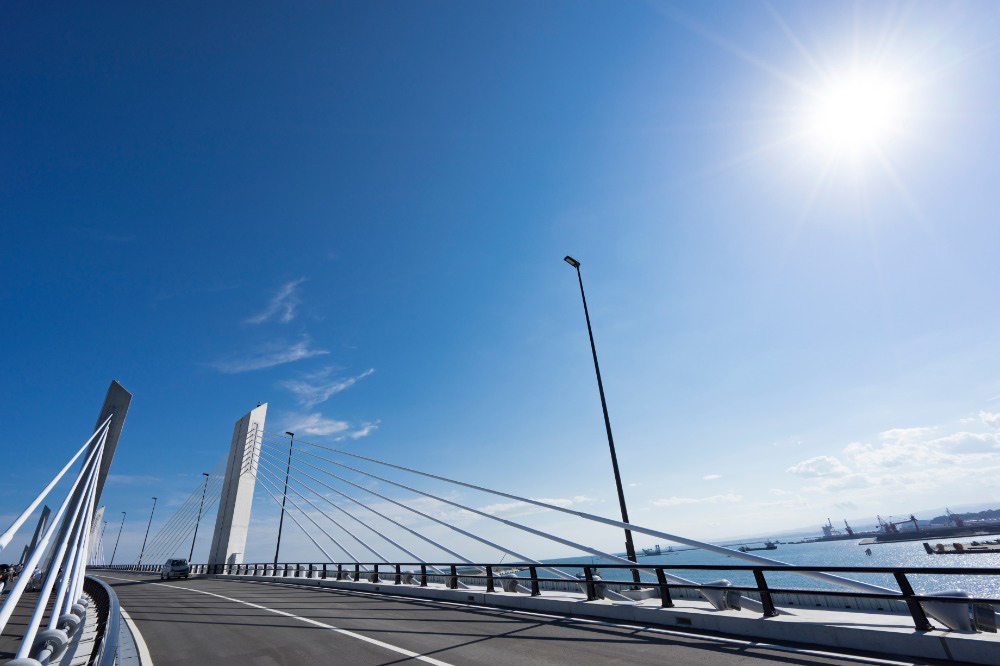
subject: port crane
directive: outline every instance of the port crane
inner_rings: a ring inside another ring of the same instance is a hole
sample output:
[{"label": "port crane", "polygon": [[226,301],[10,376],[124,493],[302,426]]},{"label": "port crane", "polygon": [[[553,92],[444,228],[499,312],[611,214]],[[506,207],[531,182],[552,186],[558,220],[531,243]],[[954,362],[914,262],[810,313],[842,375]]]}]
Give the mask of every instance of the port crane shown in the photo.
[{"label": "port crane", "polygon": [[855,534],[854,530],[851,527],[847,522],[846,519],[843,520],[846,530],[847,534],[850,536],[854,536]]},{"label": "port crane", "polygon": [[946,508],[946,513],[949,519],[954,523],[956,527],[962,527],[965,525],[965,521],[958,515],[950,511],[950,509]]},{"label": "port crane", "polygon": [[889,517],[889,521],[882,520],[881,516],[877,516],[880,528],[882,529],[884,533],[898,533],[899,531],[897,525],[901,525],[912,522],[915,530],[919,531],[918,521],[912,513],[909,518],[901,521],[892,522],[892,516]]}]

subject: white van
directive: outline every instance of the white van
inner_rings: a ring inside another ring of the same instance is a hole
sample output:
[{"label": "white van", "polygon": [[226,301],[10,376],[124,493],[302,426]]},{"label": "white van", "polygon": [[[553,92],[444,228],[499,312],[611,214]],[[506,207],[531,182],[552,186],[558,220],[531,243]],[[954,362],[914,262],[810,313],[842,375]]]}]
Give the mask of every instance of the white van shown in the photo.
[{"label": "white van", "polygon": [[161,569],[160,576],[161,579],[180,578],[188,579],[190,572],[190,567],[185,559],[168,559]]}]

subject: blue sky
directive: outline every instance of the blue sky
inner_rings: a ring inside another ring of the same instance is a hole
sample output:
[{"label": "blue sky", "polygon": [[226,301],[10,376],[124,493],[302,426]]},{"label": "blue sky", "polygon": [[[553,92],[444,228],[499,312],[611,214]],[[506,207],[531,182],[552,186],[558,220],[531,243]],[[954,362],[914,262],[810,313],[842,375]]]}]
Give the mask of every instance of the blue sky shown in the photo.
[{"label": "blue sky", "polygon": [[[138,551],[152,494],[175,507],[226,452],[234,420],[261,401],[269,402],[268,430],[353,447],[360,452],[614,517],[618,510],[575,275],[562,256],[581,259],[632,518],[643,525],[708,538],[932,507],[1000,500],[1000,349],[995,296],[1000,134],[997,129],[999,7],[993,3],[382,2],[141,6],[130,3],[46,6],[8,2],[0,47],[1,339],[4,351],[0,413],[6,437],[0,514],[13,512],[87,435],[109,380],[118,378],[135,396],[105,498],[110,515],[129,510],[121,550]],[[862,121],[884,114],[861,146],[819,135],[813,119],[837,82],[857,70],[874,78],[868,95],[892,95],[889,111],[861,104]],[[619,550],[619,534],[532,513],[533,523]],[[247,557],[269,558],[275,515],[264,496]],[[288,547],[306,559],[313,548],[293,535]],[[561,547],[539,544],[538,556],[563,555]],[[462,493],[474,507],[496,501]]]}]

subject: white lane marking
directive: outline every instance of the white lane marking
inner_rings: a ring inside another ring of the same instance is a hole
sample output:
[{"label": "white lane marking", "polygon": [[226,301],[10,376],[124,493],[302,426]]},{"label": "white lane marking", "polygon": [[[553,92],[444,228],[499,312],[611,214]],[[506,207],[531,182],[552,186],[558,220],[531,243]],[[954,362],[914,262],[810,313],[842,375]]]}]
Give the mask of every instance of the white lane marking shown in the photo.
[{"label": "white lane marking", "polygon": [[[347,630],[343,629],[321,622],[264,606],[214,593],[196,589],[162,583],[149,583],[170,589],[181,590],[203,594],[223,599],[294,619],[304,623],[328,629],[346,636],[360,640],[435,666],[452,666],[451,664],[429,657]],[[119,580],[133,581],[136,579],[117,578],[110,576],[102,576]]]},{"label": "white lane marking", "polygon": [[[554,619],[574,623],[591,624],[616,628],[628,629],[686,638],[697,638],[711,642],[736,645],[827,658],[831,658],[883,666],[920,666],[926,662],[910,661],[899,661],[786,646],[756,641],[720,637],[666,629],[643,625],[631,625],[598,620],[533,612],[500,607],[439,600],[422,597],[412,597],[381,592],[377,593],[339,588],[317,586],[317,589],[333,590],[339,592],[377,598],[389,598],[406,601],[417,600],[442,605],[464,608],[475,608],[499,612]],[[259,581],[268,584],[306,589],[313,587],[287,582],[273,581]]]},{"label": "white lane marking", "polygon": [[135,642],[140,662],[140,666],[153,666],[153,662],[149,653],[148,648],[138,628],[125,609],[120,607],[120,613],[127,625],[132,635]]}]

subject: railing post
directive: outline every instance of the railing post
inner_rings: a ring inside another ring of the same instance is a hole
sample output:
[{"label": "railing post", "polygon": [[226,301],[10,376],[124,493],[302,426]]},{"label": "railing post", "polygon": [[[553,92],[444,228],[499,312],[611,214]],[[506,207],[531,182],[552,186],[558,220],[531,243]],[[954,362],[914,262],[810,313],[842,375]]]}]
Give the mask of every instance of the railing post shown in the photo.
[{"label": "railing post", "polygon": [[401,570],[401,566],[397,563],[395,566],[395,574],[394,585],[400,585],[402,580]]},{"label": "railing post", "polygon": [[354,581],[357,582],[360,580],[360,563],[356,563],[355,565],[354,576]]},{"label": "railing post", "polygon": [[456,565],[450,565],[450,575],[448,579],[448,589],[458,589],[458,582],[457,569]]},{"label": "railing post", "polygon": [[894,572],[893,575],[902,593],[914,622],[915,627],[917,631],[929,631],[934,629],[928,620],[922,607],[918,601],[911,599],[915,594],[912,587],[903,572]]},{"label": "railing post", "polygon": [[327,564],[323,563],[322,567],[322,571],[321,578],[324,580],[328,579],[327,578]]},{"label": "railing post", "polygon": [[583,567],[584,574],[586,582],[586,595],[589,602],[597,599],[596,591],[593,579],[592,571],[590,567]]},{"label": "railing post", "polygon": [[487,578],[486,585],[486,592],[491,593],[495,592],[494,575],[492,566],[486,566],[486,574]]},{"label": "railing post", "polygon": [[539,596],[540,594],[539,582],[537,579],[537,570],[535,566],[529,567],[529,571],[531,578],[531,596]]},{"label": "railing post", "polygon": [[674,606],[664,572],[662,568],[658,567],[656,570],[657,582],[658,582],[661,599],[661,607],[672,607]]},{"label": "railing post", "polygon": [[427,568],[426,564],[421,564],[421,580],[420,587],[427,587],[428,583],[427,574]]},{"label": "railing post", "polygon": [[769,591],[763,571],[755,568],[753,572],[756,583],[763,607],[763,617],[776,617],[778,614],[773,603],[773,600]]},{"label": "railing post", "polygon": [[379,566],[376,562],[373,566],[374,568],[372,576],[371,582],[375,583],[380,582],[379,575]]},{"label": "railing post", "polygon": [[339,563],[337,565],[337,575],[336,580],[340,581],[343,580],[343,565]]}]

